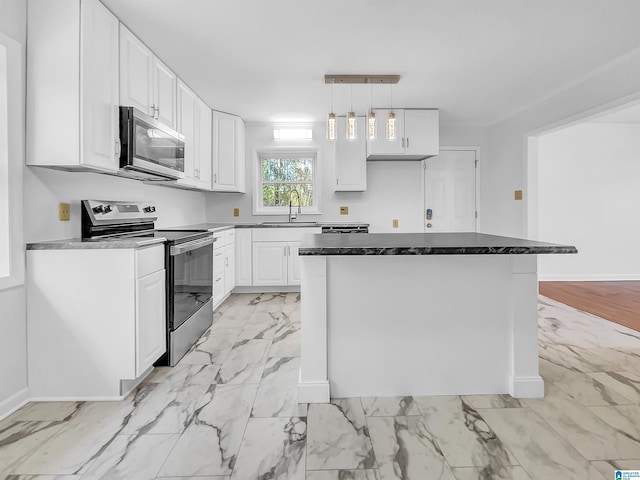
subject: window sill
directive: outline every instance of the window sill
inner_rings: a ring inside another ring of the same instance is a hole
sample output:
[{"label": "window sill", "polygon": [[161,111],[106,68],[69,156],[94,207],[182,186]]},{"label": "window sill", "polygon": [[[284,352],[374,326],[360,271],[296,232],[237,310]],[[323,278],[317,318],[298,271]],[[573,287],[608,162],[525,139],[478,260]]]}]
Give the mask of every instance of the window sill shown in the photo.
[{"label": "window sill", "polygon": [[[289,211],[288,207],[284,208],[285,209],[275,207],[272,209],[262,209],[254,208],[253,215],[257,215],[274,216],[276,215],[281,216],[289,216]],[[298,214],[295,206],[292,210],[292,213],[294,213],[301,217],[307,215],[320,215],[323,213],[318,209],[306,209]]]}]

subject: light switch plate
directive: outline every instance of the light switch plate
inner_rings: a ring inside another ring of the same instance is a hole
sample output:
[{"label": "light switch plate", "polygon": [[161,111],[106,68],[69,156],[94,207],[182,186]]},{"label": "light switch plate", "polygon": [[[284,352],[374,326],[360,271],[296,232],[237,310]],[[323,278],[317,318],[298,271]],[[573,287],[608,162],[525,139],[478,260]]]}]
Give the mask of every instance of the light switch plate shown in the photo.
[{"label": "light switch plate", "polygon": [[348,215],[349,213],[349,207],[347,206],[341,206],[340,209],[340,215]]},{"label": "light switch plate", "polygon": [[70,219],[70,204],[66,203],[59,203],[59,220],[62,221],[69,221]]},{"label": "light switch plate", "polygon": [[398,228],[399,223],[398,220],[399,219],[393,219],[393,224],[392,222],[393,228]]},{"label": "light switch plate", "polygon": [[523,191],[521,190],[515,190],[514,193],[514,199],[517,200],[522,200],[523,198]]},{"label": "light switch plate", "polygon": [[239,208],[234,208],[233,211],[233,216],[235,217],[239,217]]}]

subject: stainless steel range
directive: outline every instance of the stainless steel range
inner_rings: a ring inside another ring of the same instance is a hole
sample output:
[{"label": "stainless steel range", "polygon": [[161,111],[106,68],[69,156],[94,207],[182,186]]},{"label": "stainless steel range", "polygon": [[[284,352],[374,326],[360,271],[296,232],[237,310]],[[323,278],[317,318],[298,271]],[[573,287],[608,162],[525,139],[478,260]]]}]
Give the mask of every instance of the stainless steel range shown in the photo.
[{"label": "stainless steel range", "polygon": [[212,323],[213,249],[214,238],[212,233],[174,230],[155,229],[156,207],[151,203],[90,200],[82,200],[82,237],[88,241],[124,238],[165,238],[167,353],[155,364],[175,366]]}]

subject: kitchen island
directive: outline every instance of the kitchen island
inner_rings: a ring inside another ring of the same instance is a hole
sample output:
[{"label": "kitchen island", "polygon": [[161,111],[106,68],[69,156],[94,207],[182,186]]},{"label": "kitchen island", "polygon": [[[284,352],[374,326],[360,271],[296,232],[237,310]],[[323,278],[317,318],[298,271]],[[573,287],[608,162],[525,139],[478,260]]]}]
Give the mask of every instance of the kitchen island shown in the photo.
[{"label": "kitchen island", "polygon": [[538,372],[537,287],[537,254],[577,254],[575,247],[476,233],[433,233],[429,234],[357,234],[308,236],[299,249],[302,265],[301,308],[301,365],[298,391],[300,403],[326,403],[330,397],[482,394],[510,394],[515,397],[543,397],[544,385]]}]

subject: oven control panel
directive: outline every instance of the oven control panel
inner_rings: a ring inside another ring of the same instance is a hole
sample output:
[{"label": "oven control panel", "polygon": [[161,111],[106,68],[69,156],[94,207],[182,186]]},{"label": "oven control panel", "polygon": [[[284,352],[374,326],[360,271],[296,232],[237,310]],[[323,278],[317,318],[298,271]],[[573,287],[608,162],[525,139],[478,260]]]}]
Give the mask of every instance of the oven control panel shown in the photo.
[{"label": "oven control panel", "polygon": [[94,200],[82,200],[84,209],[89,215],[94,224],[112,222],[119,223],[132,222],[130,223],[143,222],[151,222],[157,220],[156,206],[149,202],[110,201]]}]

